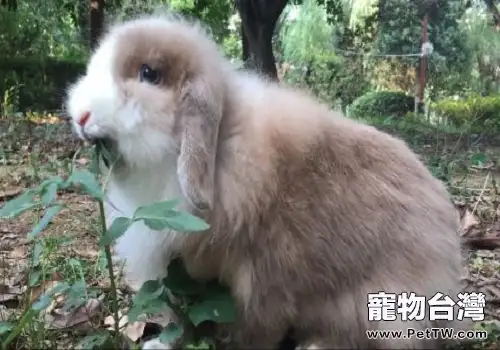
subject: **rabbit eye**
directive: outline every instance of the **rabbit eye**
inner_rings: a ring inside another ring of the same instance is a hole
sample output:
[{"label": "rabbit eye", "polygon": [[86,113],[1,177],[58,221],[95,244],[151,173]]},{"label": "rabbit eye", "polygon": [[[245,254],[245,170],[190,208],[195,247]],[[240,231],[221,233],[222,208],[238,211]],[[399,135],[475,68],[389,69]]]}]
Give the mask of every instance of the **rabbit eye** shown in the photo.
[{"label": "rabbit eye", "polygon": [[139,77],[141,82],[146,82],[155,85],[159,83],[161,77],[159,71],[154,69],[150,66],[146,64],[142,64],[140,70],[140,75]]}]

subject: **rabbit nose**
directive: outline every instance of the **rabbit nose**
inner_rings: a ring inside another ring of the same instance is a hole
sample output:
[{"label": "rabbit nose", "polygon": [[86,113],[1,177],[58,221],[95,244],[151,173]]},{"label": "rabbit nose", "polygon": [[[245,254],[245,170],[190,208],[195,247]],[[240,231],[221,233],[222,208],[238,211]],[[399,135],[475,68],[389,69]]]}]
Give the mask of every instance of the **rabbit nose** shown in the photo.
[{"label": "rabbit nose", "polygon": [[77,122],[81,127],[85,126],[85,125],[88,121],[91,115],[92,114],[88,111],[87,111],[83,113],[82,113],[79,118]]}]

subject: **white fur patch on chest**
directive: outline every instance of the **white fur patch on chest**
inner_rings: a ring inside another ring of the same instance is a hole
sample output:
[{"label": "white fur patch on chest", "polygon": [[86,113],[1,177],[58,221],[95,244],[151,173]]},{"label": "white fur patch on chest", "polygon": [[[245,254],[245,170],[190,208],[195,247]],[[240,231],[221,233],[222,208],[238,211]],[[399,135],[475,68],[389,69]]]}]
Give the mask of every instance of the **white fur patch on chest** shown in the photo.
[{"label": "white fur patch on chest", "polygon": [[[141,222],[135,222],[116,242],[115,251],[119,259],[125,262],[125,277],[127,281],[134,289],[147,280],[166,277],[168,263],[185,234],[169,230],[160,232],[151,229]],[[107,226],[109,227],[114,219],[121,216],[132,217],[135,211],[139,206],[152,204],[159,201],[170,200],[176,198],[181,198],[182,194],[176,176],[174,167],[168,170],[164,166],[156,169],[138,170],[128,175],[125,179],[111,177],[106,194],[106,210]]]}]

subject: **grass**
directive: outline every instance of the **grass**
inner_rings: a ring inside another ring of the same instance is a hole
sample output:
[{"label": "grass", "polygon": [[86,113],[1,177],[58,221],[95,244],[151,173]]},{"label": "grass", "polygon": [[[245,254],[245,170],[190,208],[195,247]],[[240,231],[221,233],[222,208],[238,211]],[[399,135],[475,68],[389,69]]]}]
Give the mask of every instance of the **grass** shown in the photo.
[{"label": "grass", "polygon": [[[21,324],[20,318],[24,310],[57,281],[63,281],[84,288],[86,307],[83,314],[80,309],[67,310],[57,301],[41,315],[26,322],[8,349],[16,349],[66,347],[75,348],[84,336],[111,326],[110,286],[105,256],[97,243],[100,230],[98,203],[90,197],[69,191],[60,191],[56,196],[68,205],[52,221],[45,231],[33,243],[26,238],[31,229],[40,219],[40,212],[27,211],[18,218],[0,222],[0,339],[6,335],[5,329]],[[384,130],[404,138],[437,177],[445,182],[462,217],[464,239],[475,244],[474,248],[464,246],[464,254],[468,261],[464,276],[465,289],[469,291],[482,291],[487,297],[485,322],[475,325],[490,330],[490,337],[487,341],[474,344],[475,348],[500,349],[500,250],[496,249],[500,230],[500,198],[498,185],[500,167],[496,162],[500,154],[500,136],[481,134],[471,135],[459,130],[452,130],[425,125],[371,120],[370,122]],[[68,124],[53,118],[37,118],[32,121],[0,121],[0,205],[19,194],[26,188],[36,186],[49,176],[68,174],[73,162],[80,166],[86,166],[92,158],[85,150],[75,156],[75,151],[82,145],[72,135]],[[150,332],[158,328],[155,320],[134,324],[124,329],[126,335],[133,341],[145,340]],[[130,304],[131,294],[121,277],[120,266],[116,266],[120,314],[125,314]]]}]

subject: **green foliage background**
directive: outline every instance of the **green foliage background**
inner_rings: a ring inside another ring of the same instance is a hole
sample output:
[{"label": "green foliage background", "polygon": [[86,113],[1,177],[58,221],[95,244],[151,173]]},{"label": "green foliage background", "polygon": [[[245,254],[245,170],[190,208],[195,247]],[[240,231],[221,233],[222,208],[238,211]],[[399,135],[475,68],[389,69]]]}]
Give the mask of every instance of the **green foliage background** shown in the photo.
[{"label": "green foliage background", "polygon": [[[274,46],[282,81],[308,90],[333,107],[347,111],[355,99],[370,91],[385,90],[414,95],[418,84],[419,57],[388,57],[394,54],[418,54],[421,48],[422,18],[425,9],[429,14],[429,39],[433,46],[433,51],[428,59],[425,99],[429,107],[434,106],[439,99],[458,96],[460,100],[470,95],[493,95],[498,92],[500,77],[500,36],[492,24],[492,16],[482,0],[466,1],[449,0],[431,1],[389,0],[295,0],[289,2],[278,23],[275,35]],[[18,9],[14,12],[0,6],[0,93],[2,97],[2,113],[31,109],[60,110],[64,89],[84,70],[84,63],[89,55],[89,3],[73,0],[18,0]],[[106,21],[129,18],[140,13],[150,13],[170,9],[203,21],[208,27],[226,55],[237,65],[241,65],[242,47],[238,15],[232,0],[106,0]],[[449,114],[431,108],[429,113],[436,113],[446,119]]]}]

